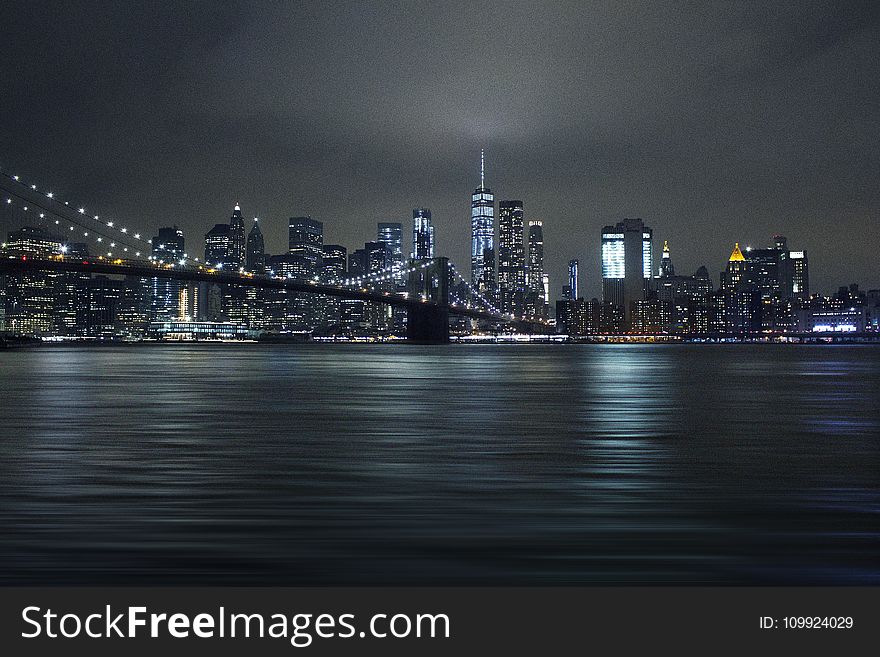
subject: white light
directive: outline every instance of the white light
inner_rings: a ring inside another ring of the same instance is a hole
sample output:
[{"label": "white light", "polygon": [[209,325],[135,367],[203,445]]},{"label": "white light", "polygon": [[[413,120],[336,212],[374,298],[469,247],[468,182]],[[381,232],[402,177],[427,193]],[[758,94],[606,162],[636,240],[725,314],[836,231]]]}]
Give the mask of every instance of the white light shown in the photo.
[{"label": "white light", "polygon": [[13,179],[16,181],[20,180],[19,179],[19,176],[15,175],[13,175]]},{"label": "white light", "polygon": [[36,185],[31,185],[31,189],[35,190],[37,189]]},{"label": "white light", "polygon": [[108,227],[113,227],[113,223],[114,222],[110,221],[106,223]]},{"label": "white light", "polygon": [[127,228],[122,228],[121,231],[123,233],[127,233]]},{"label": "white light", "polygon": [[83,208],[79,208],[79,210],[78,210],[80,214],[84,214],[85,213],[85,209]]},{"label": "white light", "polygon": [[137,239],[140,239],[140,235],[141,234],[137,233],[133,236]]},{"label": "white light", "polygon": [[53,192],[49,192],[48,194],[47,192],[47,197],[51,199],[54,197],[54,193]]}]

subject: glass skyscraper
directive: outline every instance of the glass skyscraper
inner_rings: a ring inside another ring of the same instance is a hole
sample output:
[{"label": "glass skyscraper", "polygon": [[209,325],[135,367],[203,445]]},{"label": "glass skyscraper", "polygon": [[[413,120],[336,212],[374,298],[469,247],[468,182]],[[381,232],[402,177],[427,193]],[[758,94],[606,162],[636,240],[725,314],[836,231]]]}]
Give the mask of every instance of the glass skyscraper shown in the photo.
[{"label": "glass skyscraper", "polygon": [[524,214],[522,201],[512,200],[499,202],[499,238],[498,261],[498,291],[500,310],[504,314],[522,315],[524,311],[525,291],[525,282]]},{"label": "glass skyscraper", "polygon": [[413,211],[413,239],[412,258],[417,260],[434,258],[434,228],[432,224],[431,210],[427,208],[415,208]]},{"label": "glass skyscraper", "polygon": [[631,324],[633,306],[636,302],[645,300],[653,274],[652,240],[654,231],[645,225],[641,219],[631,219],[627,218],[613,226],[605,226],[602,230],[602,261],[603,295],[604,301],[620,308],[623,312],[625,328],[629,328]]},{"label": "glass skyscraper", "polygon": [[472,234],[471,275],[472,285],[484,295],[491,299],[495,297],[495,253],[494,230],[494,196],[489,188],[485,186],[484,154],[481,149],[480,186],[472,193]]},{"label": "glass skyscraper", "polygon": [[229,239],[226,260],[226,266],[235,270],[244,267],[246,259],[246,247],[245,226],[240,206],[236,203],[229,225]]}]

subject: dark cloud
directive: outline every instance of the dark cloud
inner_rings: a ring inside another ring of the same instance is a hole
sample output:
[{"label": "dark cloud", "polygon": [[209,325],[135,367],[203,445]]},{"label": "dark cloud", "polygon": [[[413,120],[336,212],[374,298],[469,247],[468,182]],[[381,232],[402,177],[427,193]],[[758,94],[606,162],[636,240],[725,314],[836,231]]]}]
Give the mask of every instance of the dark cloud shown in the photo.
[{"label": "dark cloud", "polygon": [[734,241],[764,245],[776,231],[810,253],[813,281],[824,289],[853,281],[878,286],[878,94],[880,5],[876,3],[745,3],[327,2],[19,3],[0,8],[4,32],[0,73],[0,162],[101,212],[154,228],[174,221],[184,227],[192,251],[200,251],[202,235],[213,223],[226,219],[235,200],[263,219],[271,251],[283,249],[287,216],[309,213],[325,222],[326,240],[354,246],[374,237],[376,221],[409,220],[412,206],[432,206],[441,250],[466,267],[469,241],[469,195],[477,180],[479,147],[487,148],[488,181],[498,198],[523,198],[528,218],[543,218],[555,295],[569,257],[581,258],[588,293],[599,294],[598,237],[601,226],[625,216],[641,216],[672,244],[677,267],[685,272],[705,263],[716,278]]}]

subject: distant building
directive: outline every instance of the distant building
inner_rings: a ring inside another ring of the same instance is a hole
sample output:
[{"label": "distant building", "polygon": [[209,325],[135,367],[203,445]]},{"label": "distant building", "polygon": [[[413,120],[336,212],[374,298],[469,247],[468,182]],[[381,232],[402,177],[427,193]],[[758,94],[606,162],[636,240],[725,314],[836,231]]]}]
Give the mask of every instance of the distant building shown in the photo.
[{"label": "distant building", "polygon": [[579,262],[576,258],[569,261],[568,272],[568,280],[569,298],[575,300],[579,298]]},{"label": "distant building", "polygon": [[415,208],[413,211],[413,247],[411,257],[417,260],[430,259],[435,257],[435,248],[434,227],[432,223],[431,210],[427,208]]},{"label": "distant building", "polygon": [[494,218],[494,196],[491,190],[485,186],[485,172],[483,152],[481,149],[481,161],[480,186],[473,191],[472,199],[471,225],[472,229],[471,270],[471,282],[473,287],[492,302],[496,298],[496,260]]},{"label": "distant building", "polygon": [[399,269],[403,269],[404,259],[402,245],[402,224],[398,222],[379,222],[377,226],[377,241],[385,244],[388,250],[390,260],[388,265]]},{"label": "distant building", "polygon": [[294,217],[289,219],[289,253],[293,258],[294,278],[310,279],[317,275],[321,269],[323,254],[323,223],[308,217]]},{"label": "distant building", "polygon": [[[165,321],[179,318],[180,293],[183,286],[179,280],[160,278],[151,278],[151,302],[150,317],[151,321]],[[184,258],[185,250],[185,242],[182,230],[175,226],[160,228],[157,235],[152,238],[152,257],[161,264],[168,263],[176,263]]]},{"label": "distant building", "polygon": [[615,225],[604,227],[602,231],[602,256],[603,300],[621,308],[624,319],[624,327],[627,331],[632,325],[633,303],[647,299],[653,271],[652,256],[653,230],[645,225],[641,219],[625,219]]},{"label": "distant building", "polygon": [[246,250],[246,270],[250,272],[262,274],[265,270],[265,245],[264,238],[260,229],[258,219],[254,217],[254,223],[247,237]]},{"label": "distant building", "polygon": [[206,263],[215,267],[224,263],[227,259],[227,252],[229,248],[229,238],[230,226],[226,223],[217,223],[205,236],[205,244],[204,259]]},{"label": "distant building", "polygon": [[497,278],[499,308],[502,314],[512,314],[520,317],[524,314],[525,286],[524,212],[522,200],[504,200],[499,202],[499,212],[498,216],[499,232]]},{"label": "distant building", "polygon": [[792,297],[801,300],[809,299],[810,295],[808,260],[806,251],[791,251],[789,254],[791,264],[792,286],[791,284]]},{"label": "distant building", "polygon": [[528,224],[526,282],[526,288],[525,315],[532,317],[540,317],[546,319],[549,315],[549,295],[545,289],[544,248],[543,222],[539,220],[530,220]]},{"label": "distant building", "polygon": [[225,261],[225,267],[237,270],[245,266],[246,258],[246,247],[245,226],[240,207],[237,203],[230,218],[229,229],[229,239],[228,248]]},{"label": "distant building", "polygon": [[[23,271],[11,273],[6,276],[5,329],[14,334],[35,335],[53,335],[55,327],[55,291],[60,275],[55,273]],[[62,254],[62,242],[37,227],[25,226],[19,230],[10,232],[3,249],[4,256],[43,258]]]}]

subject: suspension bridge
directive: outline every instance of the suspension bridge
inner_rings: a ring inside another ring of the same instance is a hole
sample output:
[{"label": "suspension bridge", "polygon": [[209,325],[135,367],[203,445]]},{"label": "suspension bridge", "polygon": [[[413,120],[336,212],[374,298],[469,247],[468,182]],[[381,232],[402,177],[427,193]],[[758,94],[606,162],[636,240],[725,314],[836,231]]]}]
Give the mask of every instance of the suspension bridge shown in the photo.
[{"label": "suspension bridge", "polygon": [[[69,254],[64,246],[54,254],[18,254],[0,258],[0,273],[23,272],[66,272],[126,276],[286,290],[292,292],[383,304],[406,309],[407,341],[432,344],[449,342],[451,316],[464,317],[498,327],[533,333],[548,331],[547,321],[541,318],[503,314],[485,296],[471,286],[446,257],[411,262],[404,266],[396,265],[364,275],[329,282],[245,271],[228,271],[196,258],[184,257],[171,263],[153,256],[149,230],[109,219],[56,196],[54,192],[20,179],[18,175],[0,171],[0,191],[3,195],[2,202],[19,210],[28,224],[50,230],[61,242],[84,242],[94,249],[94,254],[86,257]],[[388,290],[387,282],[406,280],[406,291]],[[463,297],[449,293],[452,285],[466,291]]]}]

